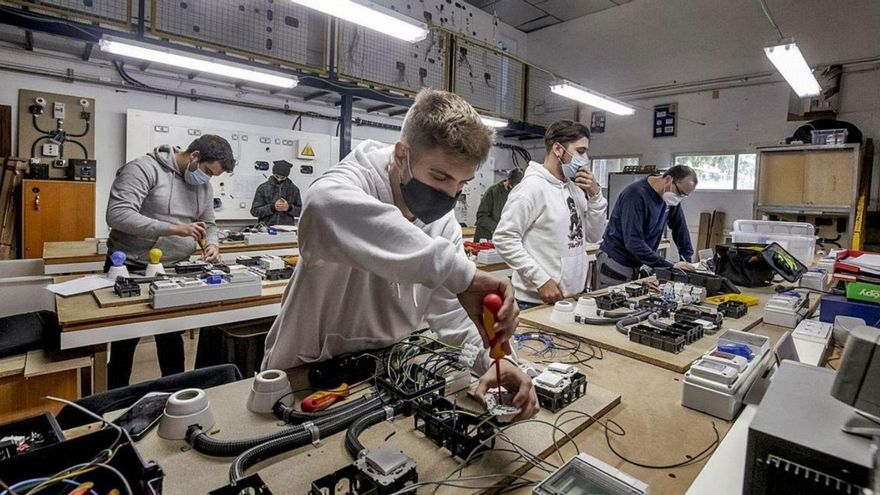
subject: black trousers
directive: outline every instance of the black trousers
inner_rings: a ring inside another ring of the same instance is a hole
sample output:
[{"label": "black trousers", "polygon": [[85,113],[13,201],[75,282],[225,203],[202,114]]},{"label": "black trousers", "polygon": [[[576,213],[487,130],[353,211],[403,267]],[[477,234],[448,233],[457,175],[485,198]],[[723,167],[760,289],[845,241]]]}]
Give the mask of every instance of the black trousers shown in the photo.
[{"label": "black trousers", "polygon": [[[108,365],[108,390],[128,386],[132,369],[134,356],[139,338],[111,342],[109,347],[110,353],[110,359]],[[185,368],[185,358],[182,331],[155,335],[155,343],[162,377],[184,372]],[[131,270],[143,270],[145,266],[134,263],[130,263],[127,259],[126,266]],[[109,255],[105,262],[104,270],[105,274],[111,265]]]}]

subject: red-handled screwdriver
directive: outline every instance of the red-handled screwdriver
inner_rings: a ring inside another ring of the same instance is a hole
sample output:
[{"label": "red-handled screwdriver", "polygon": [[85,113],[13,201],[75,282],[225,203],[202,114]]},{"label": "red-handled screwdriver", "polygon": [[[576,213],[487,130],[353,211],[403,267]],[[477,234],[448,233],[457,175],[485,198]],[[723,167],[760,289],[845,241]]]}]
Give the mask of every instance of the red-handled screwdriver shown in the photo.
[{"label": "red-handled screwdriver", "polygon": [[495,323],[498,311],[502,308],[503,302],[500,296],[496,294],[487,294],[483,299],[483,326],[490,343],[490,356],[494,361],[496,372],[497,386],[500,392],[501,383],[500,359],[504,358],[506,354],[502,348],[501,343],[497,338],[495,330]]}]

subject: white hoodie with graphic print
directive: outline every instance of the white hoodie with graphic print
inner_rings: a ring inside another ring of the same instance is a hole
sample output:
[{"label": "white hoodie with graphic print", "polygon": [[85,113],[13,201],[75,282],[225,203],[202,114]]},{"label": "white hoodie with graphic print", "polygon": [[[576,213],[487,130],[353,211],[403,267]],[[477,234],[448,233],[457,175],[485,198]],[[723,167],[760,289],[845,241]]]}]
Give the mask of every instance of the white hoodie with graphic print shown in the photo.
[{"label": "white hoodie with graphic print", "polygon": [[566,298],[584,291],[588,274],[586,243],[598,243],[601,239],[606,221],[607,201],[601,193],[588,200],[584,192],[569,180],[560,181],[541,164],[531,161],[523,179],[511,192],[504,208],[493,238],[496,247],[506,263],[514,270],[512,280],[518,300],[533,303],[542,303],[538,289],[550,280],[555,280]]}]

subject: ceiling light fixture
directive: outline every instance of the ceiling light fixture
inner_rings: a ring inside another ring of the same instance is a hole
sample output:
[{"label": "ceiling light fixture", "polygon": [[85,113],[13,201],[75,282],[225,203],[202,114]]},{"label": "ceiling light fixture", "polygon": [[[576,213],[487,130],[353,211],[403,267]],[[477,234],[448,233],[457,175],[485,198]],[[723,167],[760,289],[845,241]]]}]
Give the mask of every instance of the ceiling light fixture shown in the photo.
[{"label": "ceiling light fixture", "polygon": [[550,90],[554,93],[600,109],[605,110],[614,114],[624,116],[633,115],[635,112],[635,108],[617,100],[574,83],[566,80],[558,80],[551,83]]}]

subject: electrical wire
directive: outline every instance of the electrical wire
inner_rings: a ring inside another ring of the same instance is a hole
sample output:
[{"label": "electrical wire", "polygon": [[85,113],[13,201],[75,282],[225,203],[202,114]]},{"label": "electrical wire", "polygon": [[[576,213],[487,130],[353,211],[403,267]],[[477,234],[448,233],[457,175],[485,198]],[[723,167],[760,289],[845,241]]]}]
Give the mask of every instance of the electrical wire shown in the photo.
[{"label": "electrical wire", "polygon": [[766,4],[766,0],[758,0],[759,3],[764,14],[771,25],[776,31],[778,35],[778,40],[783,40],[784,36],[781,31],[773,17],[767,5]]}]

